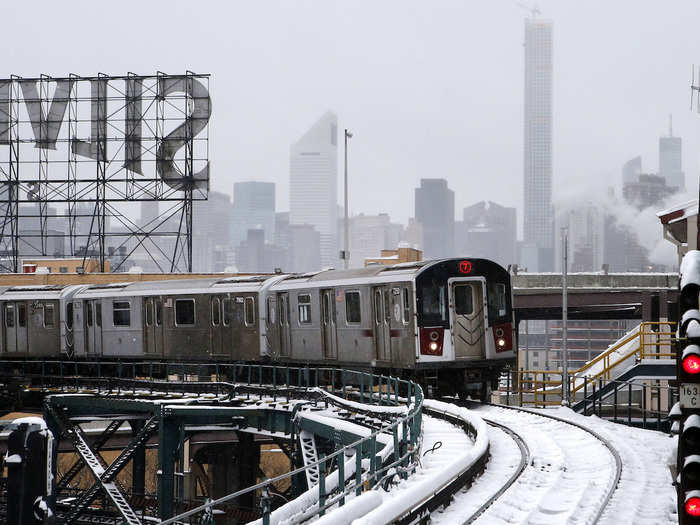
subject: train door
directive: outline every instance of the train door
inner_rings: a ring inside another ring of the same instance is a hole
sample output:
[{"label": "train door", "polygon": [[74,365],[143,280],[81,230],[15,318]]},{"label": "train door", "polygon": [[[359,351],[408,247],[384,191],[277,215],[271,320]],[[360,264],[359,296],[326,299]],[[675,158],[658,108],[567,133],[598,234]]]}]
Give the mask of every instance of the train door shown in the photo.
[{"label": "train door", "polygon": [[391,289],[383,287],[373,287],[374,336],[377,359],[383,361],[389,361],[391,357],[390,322],[391,311]]},{"label": "train door", "polygon": [[484,306],[484,290],[482,282],[475,280],[450,280],[449,289],[450,312],[455,358],[483,358],[485,354],[485,329]]},{"label": "train door", "polygon": [[17,302],[15,303],[17,314],[17,325],[16,329],[17,345],[17,352],[22,353],[27,353],[29,346],[29,333],[28,326],[30,322],[28,308],[29,305],[24,302]]},{"label": "train door", "polygon": [[337,359],[336,303],[335,298],[335,291],[332,289],[321,290],[321,320],[322,338],[324,357],[330,359]]},{"label": "train door", "polygon": [[291,348],[290,314],[289,299],[289,295],[287,292],[277,293],[278,314],[279,324],[279,338],[280,357],[286,357],[290,356]]},{"label": "train door", "polygon": [[18,352],[17,335],[18,330],[17,323],[17,309],[14,302],[6,302],[4,305],[4,314],[5,336],[6,336],[5,343],[6,351],[9,353],[13,353]]},{"label": "train door", "polygon": [[163,340],[162,299],[159,297],[146,297],[144,300],[144,313],[143,317],[144,321],[145,345],[146,353],[153,355],[162,355],[163,351]]},{"label": "train door", "polygon": [[218,296],[212,296],[209,301],[210,315],[210,338],[212,354],[218,356],[225,354],[225,344],[222,308],[222,298]]},{"label": "train door", "polygon": [[221,297],[221,304],[222,316],[220,329],[222,336],[222,354],[231,359],[235,358],[234,349],[234,329],[233,325],[234,315],[234,300],[230,297]]},{"label": "train door", "polygon": [[85,331],[86,353],[96,355],[102,355],[102,304],[100,299],[85,300]]}]

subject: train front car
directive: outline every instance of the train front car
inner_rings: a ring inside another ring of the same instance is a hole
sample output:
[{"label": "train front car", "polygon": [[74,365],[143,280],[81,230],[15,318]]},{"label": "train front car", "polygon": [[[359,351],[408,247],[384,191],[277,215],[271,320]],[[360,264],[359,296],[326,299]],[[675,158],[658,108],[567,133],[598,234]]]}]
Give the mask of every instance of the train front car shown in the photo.
[{"label": "train front car", "polygon": [[415,276],[417,322],[416,365],[430,393],[470,395],[485,399],[490,389],[496,386],[501,371],[506,365],[515,363],[516,353],[510,277],[506,269],[491,261],[483,259],[446,259],[425,265]]}]

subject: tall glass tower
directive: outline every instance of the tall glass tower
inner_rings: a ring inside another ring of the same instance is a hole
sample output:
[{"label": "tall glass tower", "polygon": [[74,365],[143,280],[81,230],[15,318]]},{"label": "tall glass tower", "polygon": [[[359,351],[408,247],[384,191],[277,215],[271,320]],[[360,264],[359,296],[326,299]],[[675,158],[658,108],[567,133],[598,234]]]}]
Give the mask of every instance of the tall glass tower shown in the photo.
[{"label": "tall glass tower", "polygon": [[552,204],[552,25],[551,21],[532,18],[525,20],[524,134],[524,242],[533,256],[528,265],[531,271],[551,271],[553,267],[554,222]]},{"label": "tall glass tower", "polygon": [[290,148],[290,224],[310,224],[320,233],[321,255],[321,264],[325,267],[338,267],[339,257],[338,246],[337,211],[337,117],[333,112],[327,112]]}]

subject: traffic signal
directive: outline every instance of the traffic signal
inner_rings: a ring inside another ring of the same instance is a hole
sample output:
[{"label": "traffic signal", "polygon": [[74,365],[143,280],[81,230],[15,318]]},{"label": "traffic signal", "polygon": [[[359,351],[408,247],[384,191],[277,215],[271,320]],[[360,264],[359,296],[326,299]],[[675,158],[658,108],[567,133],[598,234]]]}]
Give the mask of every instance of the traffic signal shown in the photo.
[{"label": "traffic signal", "polygon": [[681,264],[680,273],[679,320],[676,344],[677,379],[680,395],[679,406],[681,414],[674,414],[673,420],[678,417],[679,442],[676,468],[678,473],[677,481],[679,525],[700,524],[700,312],[699,308],[700,288],[700,251],[692,250],[687,253]]}]

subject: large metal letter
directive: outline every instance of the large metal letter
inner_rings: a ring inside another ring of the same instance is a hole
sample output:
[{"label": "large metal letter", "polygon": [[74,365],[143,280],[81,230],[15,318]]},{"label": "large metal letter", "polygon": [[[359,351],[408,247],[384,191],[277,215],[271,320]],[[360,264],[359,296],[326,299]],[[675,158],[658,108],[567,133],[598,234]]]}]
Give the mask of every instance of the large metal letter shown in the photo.
[{"label": "large metal letter", "polygon": [[125,134],[125,162],[124,167],[131,171],[143,175],[141,164],[142,118],[142,102],[143,80],[138,78],[130,78],[126,80],[126,111]]},{"label": "large metal letter", "polygon": [[[106,161],[107,102],[107,79],[99,79],[95,80],[91,80],[91,138],[89,142],[80,140],[75,137],[72,137],[71,145],[73,153],[95,160],[102,161]],[[103,142],[102,147],[99,146],[101,141]]]},{"label": "large metal letter", "polygon": [[158,85],[158,95],[163,98],[172,93],[179,92],[187,93],[193,99],[193,108],[191,114],[184,123],[179,126],[163,139],[157,150],[157,170],[160,176],[167,185],[176,190],[183,190],[189,186],[193,188],[207,188],[209,176],[209,162],[197,173],[192,173],[190,178],[186,178],[186,174],[179,173],[174,163],[175,153],[207,126],[211,113],[211,102],[208,90],[199,82],[192,77],[183,78],[160,78]]},{"label": "large metal letter", "polygon": [[0,83],[0,144],[10,144],[10,139],[9,133],[10,127],[10,116],[9,112],[10,106],[10,96],[11,80],[5,80]]},{"label": "large metal letter", "polygon": [[34,148],[51,149],[56,150],[56,143],[60,129],[68,104],[70,90],[73,84],[73,80],[56,80],[56,89],[49,108],[48,118],[44,113],[41,98],[38,91],[37,82],[32,80],[19,80],[36,142]]}]

